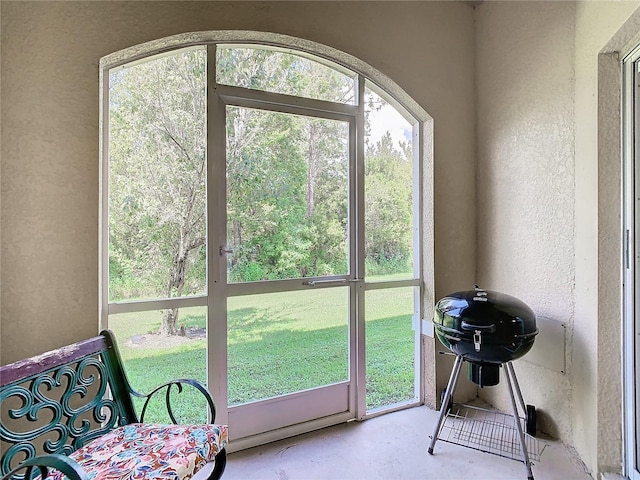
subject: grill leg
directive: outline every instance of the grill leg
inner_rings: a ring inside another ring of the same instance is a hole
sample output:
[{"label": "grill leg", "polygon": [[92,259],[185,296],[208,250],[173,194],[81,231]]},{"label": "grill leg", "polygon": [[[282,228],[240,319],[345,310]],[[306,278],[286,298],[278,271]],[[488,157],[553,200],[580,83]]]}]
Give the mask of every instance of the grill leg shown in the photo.
[{"label": "grill leg", "polygon": [[511,361],[506,363],[507,374],[511,376],[517,399],[524,415],[526,415],[527,411],[526,405],[525,405],[519,384]]},{"label": "grill leg", "polygon": [[513,381],[517,388],[518,397],[520,402],[523,403],[522,397],[511,362],[506,362],[507,372],[506,378],[511,402],[513,410],[515,424],[519,437],[521,446],[521,450],[523,454],[523,460],[528,476],[528,480],[532,480],[534,479],[531,467],[531,463],[527,450],[525,437],[520,420],[512,383],[512,375],[513,377]]},{"label": "grill leg", "polygon": [[433,450],[439,434],[442,424],[447,413],[447,410],[449,403],[453,396],[458,380],[463,360],[462,356],[456,356],[456,358],[448,384],[445,393],[440,410],[439,419],[432,436],[430,445],[428,449],[428,454],[433,454]]}]

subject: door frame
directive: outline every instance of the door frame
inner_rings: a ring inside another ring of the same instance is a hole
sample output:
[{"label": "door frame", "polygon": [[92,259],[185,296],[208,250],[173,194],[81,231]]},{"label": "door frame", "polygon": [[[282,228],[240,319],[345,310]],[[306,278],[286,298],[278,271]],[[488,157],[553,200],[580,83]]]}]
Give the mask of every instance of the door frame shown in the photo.
[{"label": "door frame", "polygon": [[623,80],[622,97],[623,209],[623,264],[623,356],[622,361],[623,383],[623,435],[624,473],[632,480],[640,480],[640,460],[638,440],[640,433],[639,396],[637,390],[638,372],[636,367],[640,353],[640,339],[635,340],[640,329],[640,260],[640,201],[634,200],[640,187],[640,169],[635,166],[640,164],[640,71],[640,45],[623,59],[622,66]]},{"label": "door frame", "polygon": [[[213,367],[208,373],[208,382],[226,415],[225,423],[234,424],[233,418],[241,418],[242,424],[252,421],[258,433],[244,434],[245,427],[240,427],[241,433],[231,441],[235,450],[308,431],[310,423],[319,428],[354,419],[358,413],[356,402],[359,397],[357,373],[362,368],[360,362],[364,345],[356,331],[360,321],[356,305],[359,269],[357,263],[357,223],[360,199],[356,193],[360,180],[356,169],[361,153],[356,146],[358,136],[364,133],[357,131],[356,120],[362,107],[334,103],[236,87],[215,84],[215,73],[209,72],[208,79],[213,86],[210,115],[217,131],[211,132],[216,149],[211,157],[212,171],[208,179],[208,191],[220,192],[223,198],[218,197],[214,212],[208,219],[208,230],[217,241],[209,246],[210,260],[216,263],[214,274],[209,280],[209,339],[208,352],[215,352],[210,365],[224,365],[225,375],[220,375]],[[226,148],[221,148],[226,142],[226,107],[237,107],[339,121],[348,124],[348,236],[349,240],[348,273],[323,277],[310,277],[256,282],[228,283],[225,251],[227,238],[226,195],[226,176],[218,173],[226,171]],[[346,381],[233,406],[228,405],[227,373],[227,298],[245,295],[310,290],[314,281],[325,285],[320,289],[331,285],[348,287],[349,296],[348,325],[349,377]],[[208,58],[216,58],[216,45],[208,45]],[[302,402],[307,406],[313,404],[322,408],[311,411],[298,407]],[[276,422],[293,425],[269,427]],[[211,71],[213,62],[208,62]]]}]

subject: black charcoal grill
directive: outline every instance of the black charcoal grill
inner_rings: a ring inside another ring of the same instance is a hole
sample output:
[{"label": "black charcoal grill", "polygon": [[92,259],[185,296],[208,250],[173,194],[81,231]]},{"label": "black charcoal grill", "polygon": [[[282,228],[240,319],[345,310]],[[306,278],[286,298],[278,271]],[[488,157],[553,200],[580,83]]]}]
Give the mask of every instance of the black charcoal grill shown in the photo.
[{"label": "black charcoal grill", "polygon": [[468,362],[468,374],[470,380],[482,387],[498,385],[500,378],[500,368],[505,367],[507,383],[514,412],[515,430],[521,447],[522,459],[526,466],[529,479],[533,479],[531,464],[527,450],[524,433],[516,403],[517,399],[524,413],[526,434],[535,435],[535,406],[525,405],[511,362],[525,355],[532,348],[537,332],[535,314],[525,303],[512,296],[493,291],[480,289],[476,286],[474,290],[455,292],[441,299],[436,304],[433,322],[436,335],[445,347],[457,356],[447,388],[443,394],[439,421],[432,437],[429,453],[433,455],[433,449],[447,414],[451,408],[453,396],[463,361]]},{"label": "black charcoal grill", "polygon": [[441,342],[454,353],[469,363],[469,379],[481,386],[497,385],[499,381],[499,367],[504,363],[520,358],[530,350],[537,332],[535,314],[525,303],[512,296],[493,291],[478,289],[458,292],[448,295],[437,302],[433,321],[436,334]]}]

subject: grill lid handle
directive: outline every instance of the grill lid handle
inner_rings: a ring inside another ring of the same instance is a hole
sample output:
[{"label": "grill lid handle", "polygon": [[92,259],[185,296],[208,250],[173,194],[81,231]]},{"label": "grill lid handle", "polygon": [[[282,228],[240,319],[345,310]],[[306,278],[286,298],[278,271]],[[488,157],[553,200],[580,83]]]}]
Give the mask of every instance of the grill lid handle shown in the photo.
[{"label": "grill lid handle", "polygon": [[475,330],[473,337],[474,345],[476,352],[480,352],[482,340],[482,332],[479,330]]},{"label": "grill lid handle", "polygon": [[479,331],[483,332],[494,333],[496,330],[495,324],[485,325],[477,325],[471,324],[465,321],[461,321],[461,329],[468,331]]}]

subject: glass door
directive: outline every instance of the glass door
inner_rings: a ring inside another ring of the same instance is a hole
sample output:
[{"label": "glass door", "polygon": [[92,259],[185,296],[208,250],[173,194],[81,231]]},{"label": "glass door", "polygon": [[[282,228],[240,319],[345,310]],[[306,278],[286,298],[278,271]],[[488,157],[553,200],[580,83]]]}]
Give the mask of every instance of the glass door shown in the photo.
[{"label": "glass door", "polygon": [[640,388],[638,376],[640,369],[640,297],[640,202],[637,191],[640,184],[640,171],[638,164],[640,157],[640,92],[640,47],[627,57],[623,63],[624,84],[623,93],[623,145],[624,167],[624,225],[625,251],[623,348],[624,404],[625,473],[632,480],[640,480]]},{"label": "glass door", "polygon": [[[638,372],[640,372],[640,302],[636,301],[636,309],[634,318],[629,320],[627,335],[629,339],[628,363],[631,368],[627,375],[627,380],[631,385],[630,392],[633,408],[630,413],[632,417],[630,420],[633,430],[630,434],[630,470],[630,478],[640,479],[640,386],[638,380]],[[633,151],[635,175],[635,182],[634,191],[638,191],[640,183],[640,170],[637,166],[640,159],[640,144],[639,140],[640,126],[640,62],[636,59],[633,64],[634,79],[633,86],[634,93],[633,98]],[[636,241],[635,252],[636,263],[635,274],[636,299],[640,298],[640,263],[640,257],[638,253],[640,249],[638,242],[640,238],[640,222],[638,216],[640,212],[640,200],[636,200],[635,213],[635,237]],[[633,196],[637,197],[637,193]]]},{"label": "glass door", "polygon": [[227,324],[227,393],[230,423],[235,438],[242,438],[337,414],[354,415],[350,395],[352,388],[350,342],[354,317],[353,287],[356,283],[353,273],[350,194],[352,177],[353,119],[325,118],[294,113],[284,104],[274,110],[258,101],[245,99],[226,106],[226,243],[220,252],[226,257]]}]

